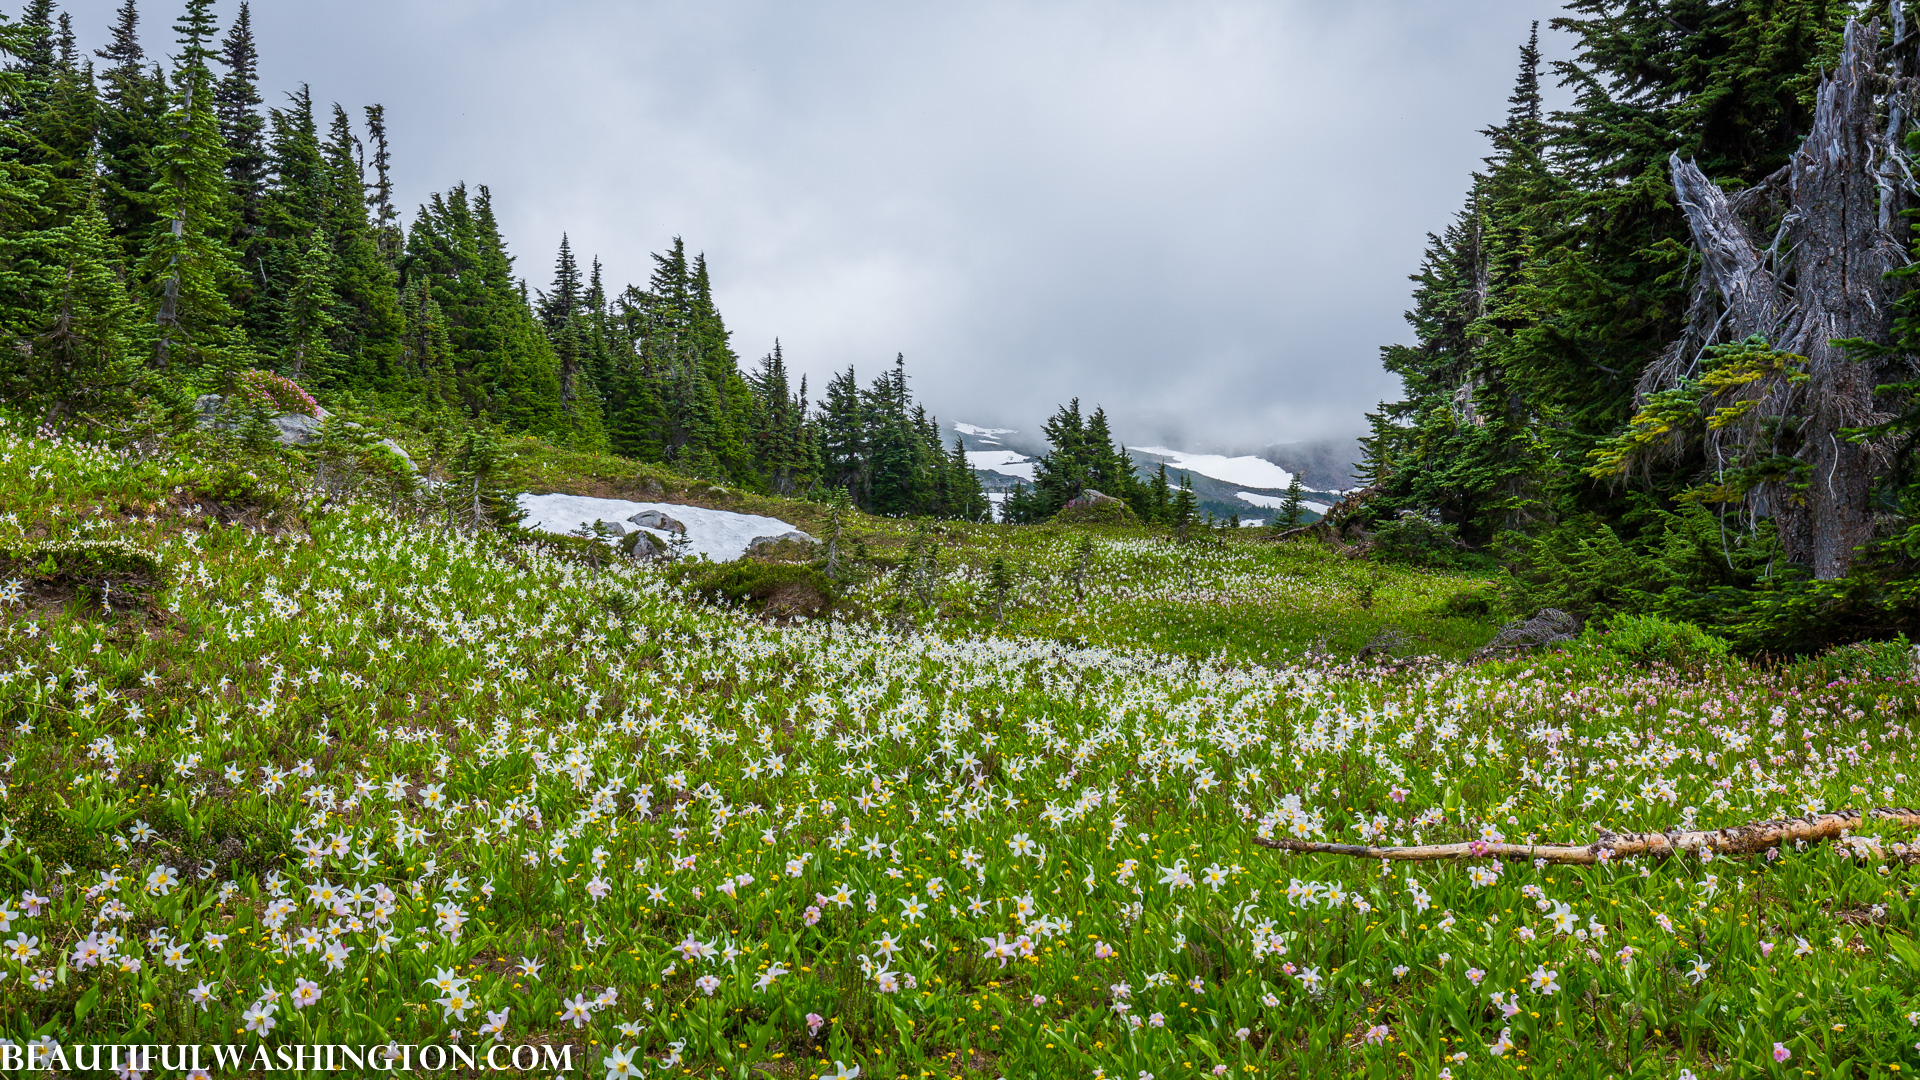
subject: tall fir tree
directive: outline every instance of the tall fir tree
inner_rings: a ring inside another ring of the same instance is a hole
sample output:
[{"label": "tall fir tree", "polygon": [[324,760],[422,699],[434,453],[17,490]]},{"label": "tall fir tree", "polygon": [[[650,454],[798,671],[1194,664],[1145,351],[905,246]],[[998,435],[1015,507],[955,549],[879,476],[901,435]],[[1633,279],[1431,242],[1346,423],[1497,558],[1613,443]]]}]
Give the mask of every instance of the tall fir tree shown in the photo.
[{"label": "tall fir tree", "polygon": [[215,110],[212,42],[216,31],[211,0],[189,0],[175,28],[177,48],[163,142],[153,149],[157,175],[151,196],[166,225],[150,234],[142,254],[140,275],[156,307],[153,360],[160,370],[216,366],[233,371],[249,359],[244,341],[234,335],[238,314],[228,296],[239,273],[227,241],[233,232],[225,176],[227,153]]},{"label": "tall fir tree", "polygon": [[391,175],[391,155],[387,137],[385,110],[382,104],[364,106],[369,140],[373,147],[372,161],[373,177],[366,190],[366,198],[377,248],[382,258],[390,265],[397,263],[404,246],[404,236],[399,224],[399,215],[393,202],[393,185]]},{"label": "tall fir tree", "polygon": [[227,152],[226,178],[237,210],[237,227],[229,242],[236,252],[247,253],[263,224],[263,211],[268,173],[264,118],[260,111],[263,104],[258,88],[258,55],[252,32],[249,4],[242,2],[221,46],[220,58],[226,69],[216,89],[216,111]]}]

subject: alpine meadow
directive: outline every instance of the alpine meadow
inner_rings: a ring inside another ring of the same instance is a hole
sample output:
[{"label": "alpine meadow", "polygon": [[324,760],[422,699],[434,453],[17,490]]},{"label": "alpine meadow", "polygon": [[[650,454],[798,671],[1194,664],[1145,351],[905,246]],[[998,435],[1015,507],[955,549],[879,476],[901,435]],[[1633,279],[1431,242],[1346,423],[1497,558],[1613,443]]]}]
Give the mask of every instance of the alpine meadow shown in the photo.
[{"label": "alpine meadow", "polygon": [[1351,455],[1160,445],[1100,387],[1039,405],[1032,461],[1009,430],[940,420],[912,346],[806,373],[795,337],[739,355],[718,303],[732,268],[694,237],[661,236],[633,285],[557,234],[550,274],[518,271],[502,228],[515,192],[447,178],[409,214],[396,203],[408,155],[382,104],[328,105],[307,84],[263,89],[253,9],[206,0],[120,0],[107,39],[88,43],[55,0],[0,17],[0,1075],[234,1076],[297,1072],[1045,1080],[1901,1077],[1920,1068],[1920,64],[1920,15],[1901,0],[1571,0],[1522,37],[1505,115],[1459,118],[1483,160],[1413,271],[1405,340],[1343,363],[1390,372],[1400,391],[1345,428]]}]

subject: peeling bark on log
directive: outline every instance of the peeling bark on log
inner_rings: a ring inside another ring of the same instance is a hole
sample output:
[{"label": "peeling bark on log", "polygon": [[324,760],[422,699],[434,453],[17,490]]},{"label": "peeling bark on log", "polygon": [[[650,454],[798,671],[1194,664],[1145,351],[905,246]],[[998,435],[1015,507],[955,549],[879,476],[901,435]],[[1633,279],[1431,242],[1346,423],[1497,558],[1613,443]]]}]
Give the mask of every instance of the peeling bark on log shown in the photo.
[{"label": "peeling bark on log", "polygon": [[[1776,419],[1804,413],[1797,454],[1810,470],[1804,494],[1769,485],[1754,494],[1774,516],[1787,558],[1810,565],[1819,579],[1843,577],[1872,530],[1869,490],[1873,450],[1848,439],[1843,430],[1876,422],[1873,369],[1833,344],[1835,339],[1883,340],[1891,324],[1895,289],[1885,276],[1906,258],[1894,227],[1909,204],[1908,185],[1893,182],[1904,115],[1905,81],[1879,74],[1879,22],[1848,21],[1840,62],[1820,85],[1813,124],[1785,170],[1788,204],[1783,231],[1791,257],[1770,267],[1779,238],[1762,249],[1741,214],[1776,196],[1779,174],[1729,200],[1695,165],[1670,157],[1676,197],[1707,268],[1704,275],[1724,304],[1725,341],[1761,334],[1776,349],[1806,357],[1808,381],[1798,388],[1782,382],[1769,391],[1758,412]],[[1675,358],[1662,356],[1655,379],[1675,378]],[[1885,90],[1890,122],[1882,123],[1877,90]]]},{"label": "peeling bark on log", "polygon": [[1396,861],[1434,861],[1485,858],[1545,861],[1558,864],[1593,864],[1640,855],[1664,858],[1675,854],[1711,851],[1717,855],[1755,854],[1784,844],[1830,840],[1857,829],[1865,819],[1908,828],[1920,828],[1920,811],[1906,808],[1878,808],[1866,812],[1846,811],[1804,817],[1762,821],[1715,831],[1624,834],[1601,831],[1600,839],[1587,846],[1537,845],[1473,842],[1432,845],[1385,847],[1254,837],[1257,846],[1301,853],[1328,854]]}]

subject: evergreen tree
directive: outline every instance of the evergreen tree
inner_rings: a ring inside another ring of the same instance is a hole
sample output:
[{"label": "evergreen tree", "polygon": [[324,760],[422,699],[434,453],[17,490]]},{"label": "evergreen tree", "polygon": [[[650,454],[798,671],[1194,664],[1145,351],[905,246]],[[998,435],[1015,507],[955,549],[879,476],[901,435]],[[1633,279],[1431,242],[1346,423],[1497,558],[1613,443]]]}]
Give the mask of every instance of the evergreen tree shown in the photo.
[{"label": "evergreen tree", "polygon": [[227,69],[216,90],[216,111],[227,152],[226,176],[237,209],[238,227],[229,242],[236,252],[246,252],[262,225],[268,162],[265,143],[265,121],[259,111],[263,103],[257,85],[257,53],[251,29],[249,5],[243,2],[222,44],[220,58]]},{"label": "evergreen tree", "polygon": [[1130,458],[1111,436],[1110,424],[1102,408],[1097,407],[1091,415],[1083,417],[1077,398],[1062,406],[1042,427],[1051,449],[1036,461],[1033,495],[1016,504],[1020,516],[1008,520],[1039,521],[1050,517],[1089,488],[1126,502],[1144,520],[1156,520],[1158,513],[1150,487],[1137,481]]},{"label": "evergreen tree", "polygon": [[225,171],[227,154],[215,111],[211,42],[216,29],[209,0],[187,0],[185,11],[175,26],[177,45],[164,142],[153,149],[157,175],[152,195],[167,224],[149,237],[142,256],[140,276],[156,303],[154,361],[161,370],[212,364],[239,365],[247,359],[232,333],[239,316],[228,298],[238,271],[226,240],[234,229],[228,211]]},{"label": "evergreen tree", "polygon": [[542,294],[539,308],[542,321],[549,333],[556,333],[570,321],[579,310],[582,302],[581,276],[571,250],[568,236],[563,232],[556,264],[552,292]]},{"label": "evergreen tree", "polygon": [[804,491],[812,485],[816,471],[816,459],[806,429],[806,404],[804,390],[795,395],[790,386],[780,343],[776,340],[772,352],[762,358],[749,383],[760,406],[756,411],[753,432],[753,453],[755,469],[764,479],[768,489],[776,494],[791,495]]},{"label": "evergreen tree", "polygon": [[1303,490],[1298,474],[1291,476],[1283,503],[1273,523],[1279,529],[1289,529],[1299,526],[1303,513]]},{"label": "evergreen tree", "polygon": [[1173,497],[1168,516],[1168,523],[1183,534],[1197,523],[1198,500],[1192,489],[1190,474],[1183,472],[1180,481],[1180,485]]},{"label": "evergreen tree", "polygon": [[335,344],[345,363],[338,378],[342,385],[385,393],[411,393],[400,358],[404,319],[398,306],[398,274],[381,254],[365,201],[360,149],[346,111],[335,103],[327,142],[320,150],[325,169],[319,206],[319,224],[329,241],[334,269],[333,288],[337,298]]},{"label": "evergreen tree", "polygon": [[138,37],[138,12],[134,0],[123,0],[113,30],[112,43],[94,54],[108,65],[102,74],[101,115],[98,149],[101,184],[99,201],[124,257],[130,264],[144,251],[160,219],[153,191],[158,180],[153,151],[164,138],[168,90],[160,70],[144,68],[144,53]]},{"label": "evergreen tree", "polygon": [[335,313],[338,300],[332,285],[338,269],[326,238],[317,227],[307,238],[292,269],[292,281],[280,299],[282,308],[278,321],[283,337],[281,368],[295,382],[336,386],[349,385],[343,373],[343,359],[332,343],[339,326]]},{"label": "evergreen tree", "polygon": [[377,248],[382,258],[391,265],[397,262],[404,247],[404,237],[399,226],[399,215],[392,201],[391,159],[385,125],[384,105],[375,104],[365,106],[368,134],[374,148],[373,163],[375,180],[367,187],[367,201]]},{"label": "evergreen tree", "polygon": [[1160,524],[1167,524],[1172,520],[1173,508],[1173,494],[1168,480],[1165,462],[1159,465],[1154,478],[1147,487],[1148,494],[1146,500],[1148,511],[1140,515],[1144,521]]},{"label": "evergreen tree", "polygon": [[818,451],[824,481],[828,487],[847,491],[856,505],[865,505],[868,491],[868,427],[866,403],[862,397],[853,366],[828,382],[825,399],[820,403]]}]

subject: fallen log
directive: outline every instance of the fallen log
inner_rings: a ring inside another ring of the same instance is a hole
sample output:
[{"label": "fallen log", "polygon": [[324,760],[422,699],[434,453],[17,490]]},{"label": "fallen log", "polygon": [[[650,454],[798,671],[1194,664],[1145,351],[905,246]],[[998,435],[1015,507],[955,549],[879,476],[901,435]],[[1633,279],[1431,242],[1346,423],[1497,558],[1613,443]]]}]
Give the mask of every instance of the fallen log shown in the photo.
[{"label": "fallen log", "polygon": [[1849,811],[1756,822],[1714,831],[1684,831],[1617,834],[1600,829],[1600,838],[1588,846],[1573,846],[1474,842],[1388,847],[1253,837],[1258,846],[1302,853],[1334,854],[1370,859],[1414,861],[1484,858],[1543,861],[1560,864],[1594,864],[1641,855],[1663,858],[1676,854],[1710,851],[1717,855],[1755,854],[1785,844],[1831,840],[1858,828],[1864,819],[1920,829],[1920,811],[1906,808],[1877,808],[1865,812]]}]

